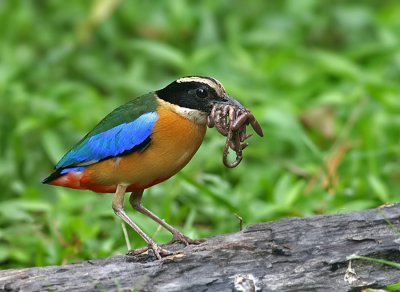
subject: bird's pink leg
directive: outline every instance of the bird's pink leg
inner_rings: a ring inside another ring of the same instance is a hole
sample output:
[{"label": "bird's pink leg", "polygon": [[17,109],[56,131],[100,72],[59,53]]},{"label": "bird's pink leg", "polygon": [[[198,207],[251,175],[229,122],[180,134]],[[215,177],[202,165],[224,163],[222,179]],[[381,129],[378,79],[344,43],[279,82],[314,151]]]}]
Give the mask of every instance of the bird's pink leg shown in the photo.
[{"label": "bird's pink leg", "polygon": [[190,244],[199,244],[204,241],[200,240],[194,240],[186,236],[179,231],[175,228],[164,221],[155,214],[146,208],[141,204],[142,194],[143,196],[143,190],[140,191],[134,192],[132,192],[132,193],[129,200],[131,205],[134,209],[150,218],[162,226],[167,230],[172,233],[173,237],[173,239],[169,242],[167,243],[173,243],[179,241],[186,245],[186,246]]},{"label": "bird's pink leg", "polygon": [[126,213],[124,209],[124,196],[126,191],[127,185],[118,185],[112,201],[112,207],[116,215],[124,221],[136,232],[143,238],[148,245],[148,248],[152,250],[157,258],[160,259],[164,256],[171,255],[173,253],[158,246],[156,242],[151,239],[138,225],[134,223],[131,219]]}]

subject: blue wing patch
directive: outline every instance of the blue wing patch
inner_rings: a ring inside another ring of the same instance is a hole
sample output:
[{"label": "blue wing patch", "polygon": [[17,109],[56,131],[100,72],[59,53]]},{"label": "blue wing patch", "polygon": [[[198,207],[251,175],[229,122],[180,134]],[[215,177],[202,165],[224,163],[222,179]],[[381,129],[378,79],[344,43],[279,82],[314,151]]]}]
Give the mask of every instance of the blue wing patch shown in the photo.
[{"label": "blue wing patch", "polygon": [[61,174],[65,174],[71,172],[78,172],[82,171],[87,167],[83,166],[79,166],[77,167],[65,168],[61,170],[60,174],[63,175]]},{"label": "blue wing patch", "polygon": [[142,143],[150,137],[153,128],[157,120],[158,116],[156,112],[150,112],[142,115],[133,121],[128,123],[121,124],[101,133],[86,138],[74,147],[60,160],[56,166],[56,168],[68,167],[73,165],[84,164],[85,162],[98,161],[110,157],[114,157],[132,149]]}]

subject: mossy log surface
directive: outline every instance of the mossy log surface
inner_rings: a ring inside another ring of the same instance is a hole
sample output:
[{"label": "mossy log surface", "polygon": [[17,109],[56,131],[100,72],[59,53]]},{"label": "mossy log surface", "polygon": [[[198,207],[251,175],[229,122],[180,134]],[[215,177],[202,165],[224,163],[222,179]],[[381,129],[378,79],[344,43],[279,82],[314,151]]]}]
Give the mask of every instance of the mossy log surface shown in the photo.
[{"label": "mossy log surface", "polygon": [[360,291],[368,287],[379,288],[400,282],[400,269],[371,261],[357,259],[349,260],[349,256],[356,255],[388,260],[400,263],[400,236],[396,229],[400,231],[400,204],[377,209],[343,214],[315,216],[308,218],[291,218],[249,226],[240,232],[208,238],[201,245],[184,247],[180,244],[164,246],[171,250],[179,250],[183,252],[157,261],[152,255],[118,256],[102,259],[97,259],[69,265],[6,270],[0,271],[0,291],[107,291],[111,290],[126,291]]}]

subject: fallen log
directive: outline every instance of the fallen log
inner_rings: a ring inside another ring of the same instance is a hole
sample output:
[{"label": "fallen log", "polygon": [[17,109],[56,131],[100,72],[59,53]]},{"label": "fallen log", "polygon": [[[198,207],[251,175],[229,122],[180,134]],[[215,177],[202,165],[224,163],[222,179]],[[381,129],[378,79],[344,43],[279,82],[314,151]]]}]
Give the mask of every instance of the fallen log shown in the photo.
[{"label": "fallen log", "polygon": [[380,288],[400,282],[400,269],[373,261],[358,259],[349,260],[349,256],[356,255],[388,260],[394,262],[400,263],[400,235],[398,231],[400,227],[400,204],[376,209],[345,214],[324,215],[307,218],[291,218],[249,226],[240,232],[208,238],[205,242],[197,246],[184,247],[180,244],[164,246],[171,250],[182,250],[183,252],[158,261],[151,255],[124,255],[101,259],[91,260],[69,265],[6,270],[0,271],[0,291],[106,291],[110,290],[127,291],[291,291],[360,291],[366,288]]}]

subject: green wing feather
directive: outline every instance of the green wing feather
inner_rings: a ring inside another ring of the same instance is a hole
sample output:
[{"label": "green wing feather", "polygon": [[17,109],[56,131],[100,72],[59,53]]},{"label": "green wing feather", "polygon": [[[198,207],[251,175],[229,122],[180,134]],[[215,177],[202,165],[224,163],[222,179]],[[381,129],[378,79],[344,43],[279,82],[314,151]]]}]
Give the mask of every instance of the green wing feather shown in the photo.
[{"label": "green wing feather", "polygon": [[[68,152],[64,155],[62,159],[57,163],[56,168],[62,168],[70,166],[84,164],[88,162],[92,163],[110,157],[117,156],[138,146],[145,141],[150,142],[149,137],[152,128],[157,118],[156,110],[157,108],[157,99],[154,91],[150,93],[140,96],[117,108],[107,115],[104,119]],[[141,145],[145,147],[148,145]]]}]

